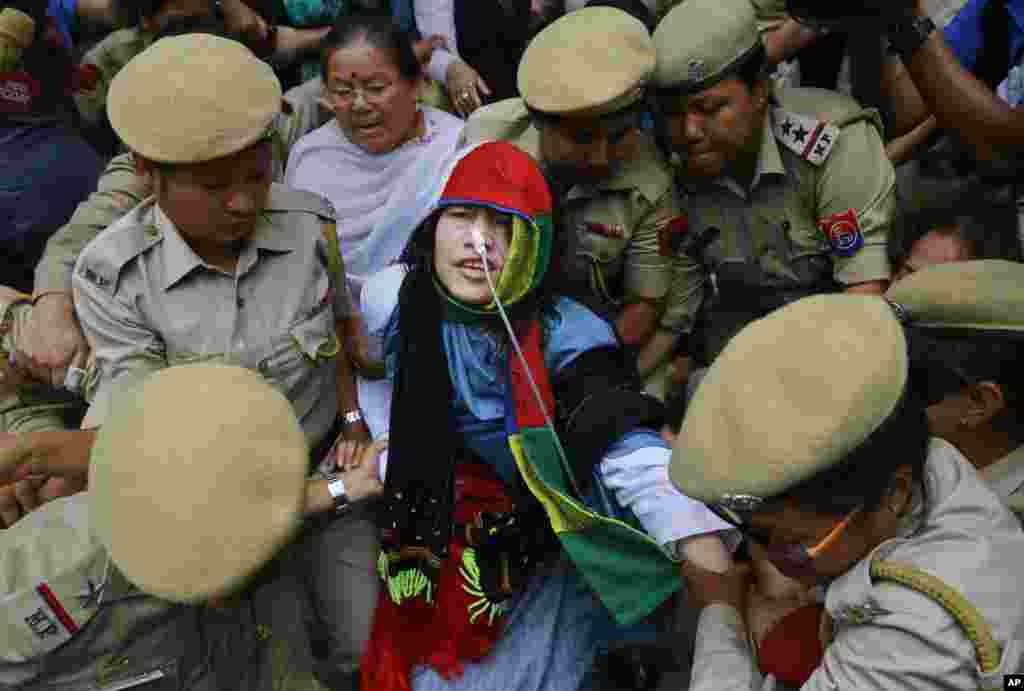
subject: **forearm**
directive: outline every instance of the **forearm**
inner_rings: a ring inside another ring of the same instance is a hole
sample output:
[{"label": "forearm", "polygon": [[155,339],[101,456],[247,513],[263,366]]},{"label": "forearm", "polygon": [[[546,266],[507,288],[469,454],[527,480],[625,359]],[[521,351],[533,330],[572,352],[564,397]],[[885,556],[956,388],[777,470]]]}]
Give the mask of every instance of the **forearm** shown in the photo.
[{"label": "forearm", "polygon": [[[712,513],[702,504],[680,493],[668,478],[668,461],[672,453],[665,443],[651,431],[639,429],[629,433],[620,441],[613,445],[597,468],[603,485],[613,492],[619,504],[633,512],[647,533],[674,559],[688,558],[687,540],[702,536],[719,541],[717,534],[731,527]],[[694,543],[705,546],[693,549],[703,550],[707,543]],[[719,561],[713,560],[711,566]]]},{"label": "forearm", "polygon": [[886,280],[882,281],[871,281],[849,285],[845,287],[845,292],[849,294],[876,295],[883,295],[888,287],[889,281]]},{"label": "forearm", "polygon": [[76,12],[79,18],[83,21],[92,24],[104,26],[113,26],[117,21],[116,9],[114,0],[78,0],[76,7]]},{"label": "forearm", "polygon": [[330,27],[299,29],[290,27],[280,26],[277,31],[276,42],[273,55],[276,62],[287,64],[304,55],[316,53],[319,49],[323,40],[330,31]]},{"label": "forearm", "polygon": [[776,28],[766,32],[762,36],[768,62],[773,65],[788,59],[792,57],[803,48],[814,42],[819,36],[818,32],[799,23],[792,19],[788,19]]},{"label": "forearm", "polygon": [[887,155],[894,166],[898,166],[912,159],[920,148],[927,142],[937,129],[937,123],[934,117],[929,117],[908,133],[891,140],[886,144]]},{"label": "forearm", "polygon": [[901,61],[894,58],[883,62],[881,73],[881,92],[888,104],[890,120],[885,127],[888,137],[898,137],[908,134],[923,123],[931,116],[931,112],[910,75]]},{"label": "forearm", "polygon": [[358,394],[355,379],[354,368],[349,354],[351,341],[347,337],[347,320],[337,323],[337,335],[341,347],[336,358],[336,389],[339,414],[359,410]]},{"label": "forearm", "polygon": [[641,349],[637,362],[639,373],[642,378],[646,377],[650,374],[663,362],[671,356],[679,340],[679,335],[672,331],[657,329]]},{"label": "forearm", "polygon": [[940,126],[956,130],[963,141],[972,148],[977,159],[986,161],[1006,157],[1024,146],[1024,112],[1013,109],[984,84],[963,68],[946,44],[941,33],[935,30],[918,50],[906,60],[906,67],[915,84]]},{"label": "forearm", "polygon": [[757,691],[763,688],[772,688],[772,681],[766,683],[758,669],[747,639],[747,633],[740,613],[732,606],[716,602],[702,609],[698,622],[690,691]]}]

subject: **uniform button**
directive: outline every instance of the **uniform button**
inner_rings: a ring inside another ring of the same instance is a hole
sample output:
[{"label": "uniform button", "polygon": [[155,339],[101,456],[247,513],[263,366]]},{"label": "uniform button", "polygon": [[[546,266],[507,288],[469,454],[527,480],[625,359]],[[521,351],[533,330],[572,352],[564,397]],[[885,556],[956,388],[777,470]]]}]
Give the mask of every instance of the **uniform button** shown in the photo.
[{"label": "uniform button", "polygon": [[236,300],[236,306],[240,309],[244,308],[245,304],[245,299],[241,297],[237,297]]}]

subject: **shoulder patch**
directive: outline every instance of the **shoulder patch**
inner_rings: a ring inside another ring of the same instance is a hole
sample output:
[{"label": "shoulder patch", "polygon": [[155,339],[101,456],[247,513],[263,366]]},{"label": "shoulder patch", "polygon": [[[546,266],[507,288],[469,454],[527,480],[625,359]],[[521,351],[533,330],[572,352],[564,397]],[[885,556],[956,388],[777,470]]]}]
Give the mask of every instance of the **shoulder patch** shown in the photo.
[{"label": "shoulder patch", "polygon": [[803,159],[816,166],[822,165],[828,158],[840,134],[839,127],[829,122],[821,121],[809,116],[793,113],[777,107],[773,109],[773,132],[778,141]]},{"label": "shoulder patch", "polygon": [[121,272],[127,263],[162,241],[162,234],[155,226],[147,224],[132,225],[110,228],[96,238],[83,253],[78,264],[77,271],[84,279],[110,294],[115,293]]},{"label": "shoulder patch", "polygon": [[864,236],[855,210],[851,208],[844,212],[839,212],[818,220],[819,227],[829,243],[834,254],[841,257],[850,257],[856,254],[864,245]]}]

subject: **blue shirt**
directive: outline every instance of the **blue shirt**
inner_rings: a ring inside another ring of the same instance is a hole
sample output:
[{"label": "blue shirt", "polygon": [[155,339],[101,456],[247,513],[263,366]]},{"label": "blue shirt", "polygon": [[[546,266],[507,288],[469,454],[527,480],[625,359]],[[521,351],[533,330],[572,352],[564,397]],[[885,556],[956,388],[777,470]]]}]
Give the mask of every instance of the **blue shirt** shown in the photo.
[{"label": "blue shirt", "polygon": [[[944,30],[944,37],[947,44],[960,63],[967,69],[973,71],[976,66],[978,55],[984,39],[982,35],[982,19],[986,8],[990,2],[999,0],[969,0]],[[1024,49],[1024,0],[1008,0],[1007,7],[1012,20],[1009,30],[1009,53],[1007,57],[1007,72],[1020,62]]]},{"label": "blue shirt", "polygon": [[48,15],[54,19],[58,29],[64,38],[66,43],[66,47],[70,50],[74,47],[74,34],[78,26],[77,13],[77,6],[78,0],[48,0]]}]

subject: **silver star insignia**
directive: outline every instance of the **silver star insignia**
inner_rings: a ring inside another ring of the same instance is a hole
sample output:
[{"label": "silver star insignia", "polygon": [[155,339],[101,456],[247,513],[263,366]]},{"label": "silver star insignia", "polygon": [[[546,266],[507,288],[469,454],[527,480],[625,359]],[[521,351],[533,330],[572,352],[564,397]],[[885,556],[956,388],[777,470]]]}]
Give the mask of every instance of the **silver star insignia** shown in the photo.
[{"label": "silver star insignia", "polygon": [[91,579],[87,579],[87,590],[80,592],[77,596],[81,607],[85,609],[91,609],[98,606],[102,597],[105,584],[96,585]]}]

